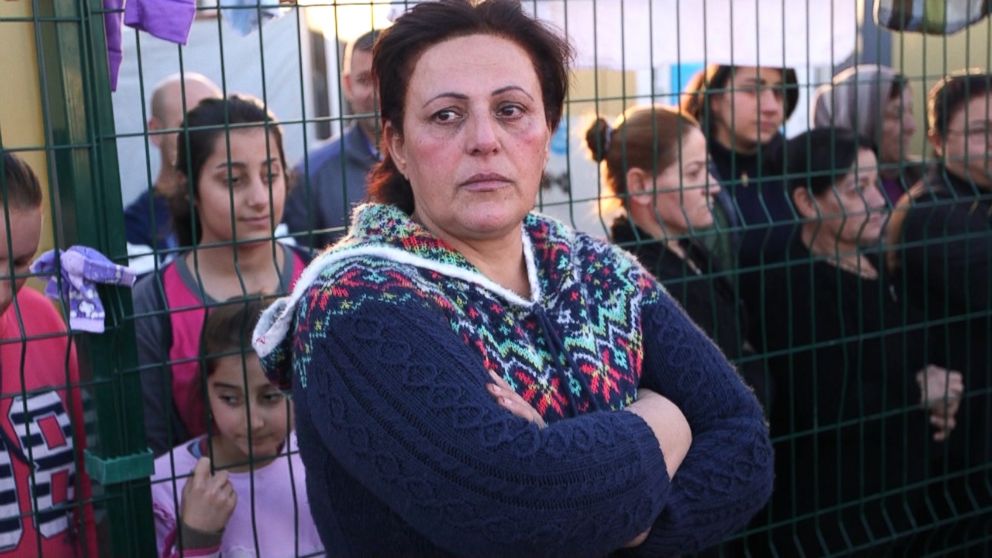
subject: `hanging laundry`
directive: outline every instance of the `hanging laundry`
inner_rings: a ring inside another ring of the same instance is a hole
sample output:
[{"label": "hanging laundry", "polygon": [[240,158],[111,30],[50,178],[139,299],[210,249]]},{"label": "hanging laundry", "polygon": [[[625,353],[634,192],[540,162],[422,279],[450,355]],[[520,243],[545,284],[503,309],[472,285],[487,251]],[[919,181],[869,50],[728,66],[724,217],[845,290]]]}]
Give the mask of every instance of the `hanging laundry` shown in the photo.
[{"label": "hanging laundry", "polygon": [[116,91],[119,70],[123,57],[122,46],[122,19],[124,24],[164,40],[183,45],[187,43],[192,24],[196,14],[196,0],[103,0],[105,31],[108,54],[108,66],[111,90]]},{"label": "hanging laundry", "polygon": [[31,264],[30,269],[32,273],[51,275],[44,292],[49,297],[67,302],[69,310],[69,324],[71,329],[96,333],[103,333],[105,326],[105,311],[96,289],[97,283],[132,287],[136,279],[136,275],[131,269],[115,264],[97,250],[84,246],[73,246],[64,251],[50,250],[41,255]]},{"label": "hanging laundry", "polygon": [[108,54],[108,66],[111,90],[116,90],[120,66],[123,60],[122,43],[122,34],[123,0],[103,0],[105,32]]},{"label": "hanging laundry", "polygon": [[241,36],[246,36],[257,29],[262,23],[282,16],[285,11],[283,8],[271,5],[271,0],[220,0],[219,5],[222,16],[233,29]]}]

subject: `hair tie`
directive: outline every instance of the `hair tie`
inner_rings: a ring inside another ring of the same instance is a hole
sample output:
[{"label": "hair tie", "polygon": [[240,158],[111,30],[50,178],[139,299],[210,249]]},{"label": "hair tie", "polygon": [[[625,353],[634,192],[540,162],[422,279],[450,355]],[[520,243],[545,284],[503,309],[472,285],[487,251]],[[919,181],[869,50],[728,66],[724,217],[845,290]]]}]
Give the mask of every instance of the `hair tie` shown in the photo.
[{"label": "hair tie", "polygon": [[603,157],[605,160],[606,155],[609,151],[611,143],[614,130],[609,124],[605,124],[606,128],[604,136],[604,142],[602,151],[603,153]]}]

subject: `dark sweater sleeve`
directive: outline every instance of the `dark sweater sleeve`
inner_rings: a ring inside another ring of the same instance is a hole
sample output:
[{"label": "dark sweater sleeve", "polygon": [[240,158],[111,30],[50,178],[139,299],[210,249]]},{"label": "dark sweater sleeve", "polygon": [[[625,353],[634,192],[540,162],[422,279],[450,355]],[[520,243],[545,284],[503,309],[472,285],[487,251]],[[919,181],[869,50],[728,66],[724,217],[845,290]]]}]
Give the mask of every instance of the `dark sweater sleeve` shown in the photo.
[{"label": "dark sweater sleeve", "polygon": [[951,206],[937,206],[911,212],[906,224],[905,239],[906,243],[923,243],[924,249],[907,249],[906,254],[906,268],[908,273],[940,285],[945,285],[943,290],[953,307],[975,311],[984,310],[990,307],[990,266],[992,262],[992,242],[989,235],[989,216],[982,211],[975,211],[967,204],[958,204]]},{"label": "dark sweater sleeve", "polygon": [[[402,305],[368,302],[348,315],[331,315],[317,323],[304,320],[297,328],[295,390],[300,416],[313,424],[300,425],[300,445],[315,444],[417,532],[451,554],[470,556],[604,556],[644,531],[665,506],[670,483],[657,439],[644,421],[630,412],[594,413],[554,423],[543,429],[507,413],[486,391],[487,376],[479,356],[463,343],[439,313],[412,303]],[[316,431],[319,440],[303,440],[305,431]],[[322,475],[322,470],[308,468],[308,475]]]},{"label": "dark sweater sleeve", "polygon": [[649,389],[667,397],[681,409],[691,427],[693,438],[690,450],[674,477],[665,500],[665,508],[655,522],[647,541],[627,554],[641,556],[667,556],[694,552],[719,542],[745,525],[770,497],[773,481],[773,454],[762,410],[754,396],[714,344],[696,327],[668,296],[663,296],[659,301],[646,307],[643,323],[645,354],[641,387]]},{"label": "dark sweater sleeve", "polygon": [[185,428],[174,409],[171,385],[171,369],[168,364],[169,359],[168,332],[169,327],[167,309],[163,308],[164,295],[155,290],[162,288],[159,274],[151,274],[141,279],[134,289],[133,296],[135,319],[135,329],[140,378],[142,390],[146,442],[156,457],[171,449],[175,444],[188,438]]}]

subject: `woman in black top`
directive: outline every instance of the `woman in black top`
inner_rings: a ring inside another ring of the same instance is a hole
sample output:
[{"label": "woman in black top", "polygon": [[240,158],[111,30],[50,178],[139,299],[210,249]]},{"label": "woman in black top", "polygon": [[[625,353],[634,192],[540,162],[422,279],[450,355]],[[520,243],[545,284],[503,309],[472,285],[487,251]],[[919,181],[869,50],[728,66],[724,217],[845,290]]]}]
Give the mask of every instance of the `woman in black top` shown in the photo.
[{"label": "woman in black top", "polygon": [[725,269],[746,268],[780,260],[793,230],[794,216],[783,179],[782,158],[785,141],[780,129],[798,106],[799,90],[795,70],[772,66],[755,67],[711,64],[695,75],[686,86],[681,103],[681,110],[698,121],[706,138],[714,176],[720,181],[723,190],[716,198],[715,217],[724,234],[707,240],[707,244],[719,258]]},{"label": "woman in black top", "polygon": [[[955,516],[982,512],[968,521],[957,521],[960,531],[949,534],[949,540],[967,539],[992,533],[992,350],[989,342],[992,335],[992,174],[990,162],[990,140],[992,133],[992,74],[974,70],[948,75],[931,89],[927,103],[929,139],[938,159],[922,182],[902,198],[888,231],[893,248],[888,261],[909,303],[919,310],[931,326],[935,353],[953,368],[962,371],[966,388],[957,418],[957,428],[949,441],[948,459],[940,465]],[[992,552],[992,540],[973,550],[978,554]]]},{"label": "woman in black top", "polygon": [[709,174],[706,141],[695,120],[672,108],[660,106],[632,108],[622,115],[614,129],[601,117],[587,130],[586,139],[593,158],[605,165],[607,186],[614,195],[613,202],[623,202],[626,210],[611,226],[611,240],[632,252],[644,266],[656,276],[682,305],[691,318],[709,335],[731,361],[736,363],[745,379],[762,402],[766,402],[765,374],[762,364],[756,360],[746,340],[744,312],[731,281],[698,238],[713,234],[712,199],[720,190],[719,183]]},{"label": "woman in black top", "polygon": [[770,510],[773,520],[796,519],[794,523],[755,543],[762,547],[772,541],[779,553],[817,555],[844,552],[876,543],[903,542],[915,525],[929,523],[918,483],[924,479],[928,457],[942,450],[929,445],[928,439],[943,440],[953,426],[941,420],[928,421],[927,410],[935,417],[941,416],[943,402],[961,396],[961,375],[927,362],[925,328],[899,296],[877,257],[877,247],[887,215],[886,202],[879,185],[876,157],[869,143],[848,130],[827,128],[812,130],[788,142],[788,152],[791,198],[803,222],[782,264],[766,271],[760,292],[751,295],[764,301],[762,328],[751,337],[769,357],[769,368],[776,390],[770,426],[776,446],[776,488]]}]

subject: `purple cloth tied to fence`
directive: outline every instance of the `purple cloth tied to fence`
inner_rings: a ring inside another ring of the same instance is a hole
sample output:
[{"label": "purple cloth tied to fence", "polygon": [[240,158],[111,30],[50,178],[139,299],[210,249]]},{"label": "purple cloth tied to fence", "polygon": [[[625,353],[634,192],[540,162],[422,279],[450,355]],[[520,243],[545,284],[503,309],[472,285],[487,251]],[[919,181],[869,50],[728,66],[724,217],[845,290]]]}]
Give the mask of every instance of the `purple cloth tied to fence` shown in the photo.
[{"label": "purple cloth tied to fence", "polygon": [[52,275],[45,289],[45,294],[49,297],[66,301],[69,308],[69,324],[71,329],[97,333],[104,332],[105,311],[96,289],[96,284],[108,284],[132,287],[136,279],[136,274],[129,268],[115,264],[97,250],[84,246],[73,246],[64,251],[50,250],[38,257],[31,265],[30,269],[32,273]]}]

